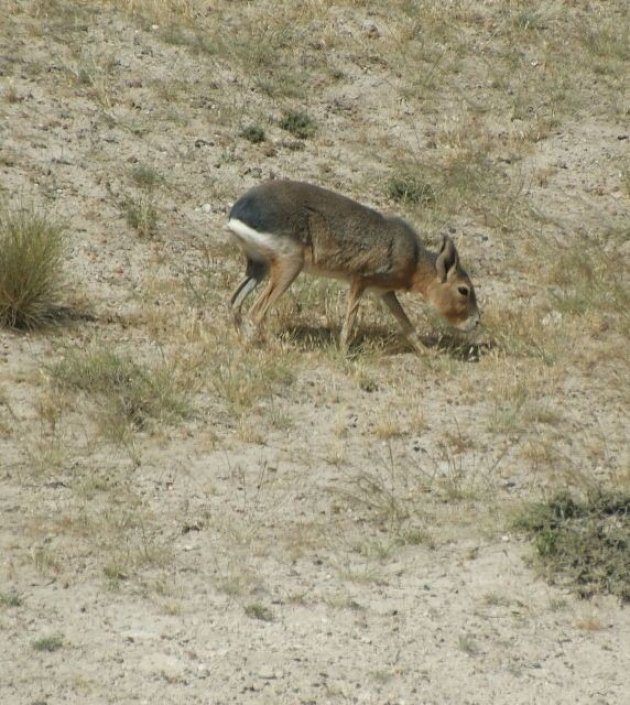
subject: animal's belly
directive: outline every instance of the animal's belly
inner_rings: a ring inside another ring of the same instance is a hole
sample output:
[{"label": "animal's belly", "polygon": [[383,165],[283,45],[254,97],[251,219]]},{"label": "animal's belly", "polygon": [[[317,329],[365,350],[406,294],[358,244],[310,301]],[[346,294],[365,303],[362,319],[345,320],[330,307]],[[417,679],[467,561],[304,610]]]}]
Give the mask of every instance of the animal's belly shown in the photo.
[{"label": "animal's belly", "polygon": [[343,280],[348,280],[353,277],[353,273],[344,268],[337,265],[333,262],[320,261],[314,262],[311,257],[306,256],[304,263],[304,270],[307,274],[329,278]]}]

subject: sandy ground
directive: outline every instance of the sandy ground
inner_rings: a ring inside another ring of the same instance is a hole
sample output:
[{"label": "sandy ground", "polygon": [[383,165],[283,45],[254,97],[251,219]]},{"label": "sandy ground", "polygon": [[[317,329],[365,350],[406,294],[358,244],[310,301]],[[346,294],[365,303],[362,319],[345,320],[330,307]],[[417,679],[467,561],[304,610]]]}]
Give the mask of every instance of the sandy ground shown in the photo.
[{"label": "sandy ground", "polygon": [[[90,315],[44,333],[0,332],[0,701],[3,705],[77,703],[497,704],[622,705],[630,696],[630,612],[610,596],[579,600],[568,585],[545,583],[531,564],[532,546],[511,524],[510,509],[557,486],[627,478],[628,369],[620,354],[628,345],[611,314],[571,319],[555,338],[548,330],[566,317],[547,305],[533,273],[548,262],[539,242],[609,247],[604,231],[627,225],[630,203],[619,179],[628,158],[628,125],[601,110],[567,120],[516,163],[501,154],[510,185],[523,180],[522,195],[540,216],[506,237],[501,227],[468,210],[453,214],[451,224],[485,310],[496,318],[532,308],[552,362],[495,350],[474,364],[446,353],[417,358],[374,304],[368,304],[363,325],[367,349],[348,362],[333,349],[344,298],[301,283],[273,323],[265,348],[244,351],[221,306],[240,274],[239,256],[222,231],[229,206],[247,186],[274,174],[312,180],[392,211],[383,190],[388,143],[415,150],[419,132],[425,147],[438,120],[428,112],[410,122],[393,94],[398,80],[388,67],[337,49],[336,60],[346,77],[307,100],[321,130],[300,149],[278,128],[279,104],[250,85],[242,69],[216,55],[195,53],[160,34],[158,25],[135,20],[105,3],[97,13],[58,16],[34,3],[11,2],[0,18],[0,190],[5,203],[32,203],[66,222],[69,237],[67,270],[77,310]],[[144,361],[175,361],[193,380],[193,413],[175,424],[157,423],[116,444],[106,437],[90,399],[58,390],[50,368],[70,353],[103,347],[134,354]],[[143,196],[128,174],[144,163],[163,176],[154,201],[159,221],[154,236],[140,236],[124,217],[126,199]],[[358,7],[335,10],[338,35],[377,42],[388,17],[367,15]],[[497,416],[519,385],[534,412],[515,423]],[[258,116],[265,124],[269,139],[260,146],[239,138],[239,128]],[[527,251],[533,263],[511,271],[512,263]],[[421,304],[409,301],[410,313],[423,321]],[[587,332],[583,346],[574,344],[579,327]]]}]

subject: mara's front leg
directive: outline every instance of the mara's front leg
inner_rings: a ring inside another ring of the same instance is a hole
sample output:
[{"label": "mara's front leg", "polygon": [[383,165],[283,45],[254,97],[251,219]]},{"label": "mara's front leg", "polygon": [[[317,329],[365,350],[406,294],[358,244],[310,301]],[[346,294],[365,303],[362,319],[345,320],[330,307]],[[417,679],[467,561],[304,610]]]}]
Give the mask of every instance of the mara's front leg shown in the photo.
[{"label": "mara's front leg", "polygon": [[401,305],[394,292],[395,291],[389,291],[381,295],[382,300],[398,322],[406,339],[411,343],[416,351],[423,354],[426,353],[426,349],[413,325]]}]

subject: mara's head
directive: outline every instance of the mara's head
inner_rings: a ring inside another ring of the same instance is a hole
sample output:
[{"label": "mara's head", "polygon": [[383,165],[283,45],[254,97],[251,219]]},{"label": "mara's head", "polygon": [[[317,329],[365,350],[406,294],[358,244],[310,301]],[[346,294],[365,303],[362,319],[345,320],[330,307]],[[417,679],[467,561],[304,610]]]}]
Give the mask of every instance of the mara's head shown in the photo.
[{"label": "mara's head", "polygon": [[480,324],[480,315],[472,282],[464,270],[460,267],[458,253],[454,243],[450,237],[445,236],[442,245],[435,262],[435,276],[426,288],[425,295],[429,303],[453,326],[464,331],[471,331]]}]

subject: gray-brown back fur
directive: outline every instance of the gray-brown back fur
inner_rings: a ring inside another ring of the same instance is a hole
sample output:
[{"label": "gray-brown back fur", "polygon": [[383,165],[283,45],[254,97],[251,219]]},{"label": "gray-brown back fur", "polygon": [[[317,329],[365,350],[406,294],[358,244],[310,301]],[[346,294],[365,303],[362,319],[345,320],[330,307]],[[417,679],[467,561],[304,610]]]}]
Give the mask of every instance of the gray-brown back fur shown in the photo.
[{"label": "gray-brown back fur", "polygon": [[320,187],[299,182],[278,180],[267,182],[249,190],[236,202],[230,213],[230,218],[237,219],[259,232],[292,238],[304,246],[307,266],[314,269],[358,274],[365,277],[374,277],[390,274],[404,263],[405,269],[413,270],[421,254],[426,259],[427,253],[412,227],[401,219],[387,217],[344,196]]}]

